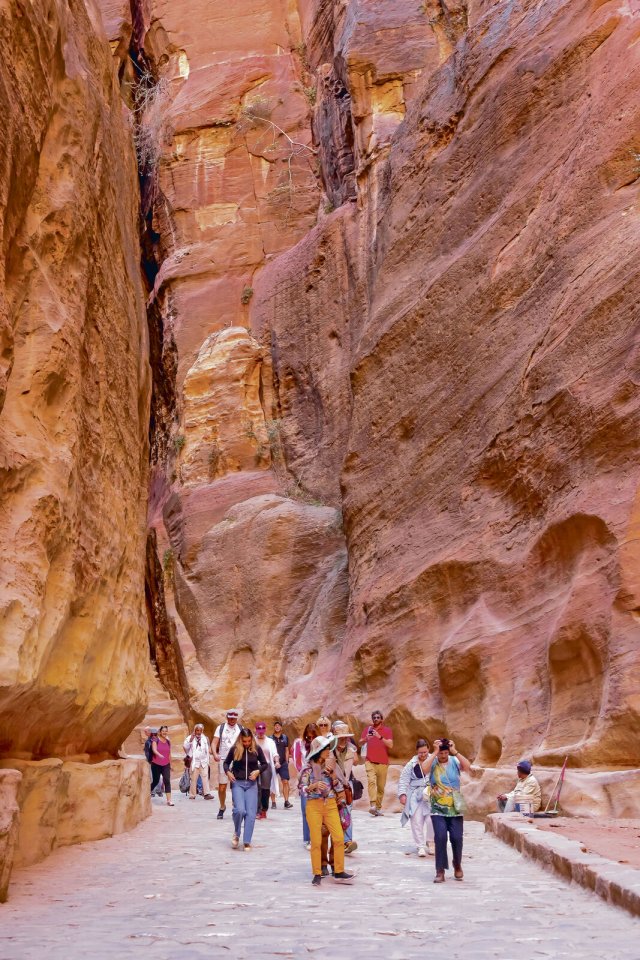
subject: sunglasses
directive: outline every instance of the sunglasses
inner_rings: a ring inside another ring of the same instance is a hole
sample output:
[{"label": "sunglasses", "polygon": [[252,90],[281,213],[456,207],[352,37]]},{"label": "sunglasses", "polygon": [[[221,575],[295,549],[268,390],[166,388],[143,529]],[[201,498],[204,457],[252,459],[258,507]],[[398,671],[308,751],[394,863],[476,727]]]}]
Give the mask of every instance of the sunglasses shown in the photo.
[{"label": "sunglasses", "polygon": [[317,725],[319,726],[317,727],[324,728],[329,728],[331,724],[327,723],[322,723]]}]

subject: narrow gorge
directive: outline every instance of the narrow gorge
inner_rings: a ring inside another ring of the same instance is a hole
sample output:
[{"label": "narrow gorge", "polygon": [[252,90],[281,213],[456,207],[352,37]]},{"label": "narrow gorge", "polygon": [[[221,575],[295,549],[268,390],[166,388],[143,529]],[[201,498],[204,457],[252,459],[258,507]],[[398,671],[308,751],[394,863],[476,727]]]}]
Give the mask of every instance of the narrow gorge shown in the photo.
[{"label": "narrow gorge", "polygon": [[6,54],[0,69],[0,224],[3,256],[0,260],[0,861],[33,864],[57,846],[125,831],[149,813],[145,765],[123,756],[120,747],[145,714],[149,659],[188,723],[200,718],[209,729],[232,704],[249,719],[282,717],[296,729],[322,712],[359,724],[378,706],[395,732],[394,753],[406,759],[418,734],[452,733],[476,768],[468,793],[478,812],[488,808],[500,778],[525,754],[552,777],[566,755],[571,757],[565,804],[573,812],[639,816],[640,739],[640,312],[640,3],[636,0],[423,0],[2,0],[0,30]]}]

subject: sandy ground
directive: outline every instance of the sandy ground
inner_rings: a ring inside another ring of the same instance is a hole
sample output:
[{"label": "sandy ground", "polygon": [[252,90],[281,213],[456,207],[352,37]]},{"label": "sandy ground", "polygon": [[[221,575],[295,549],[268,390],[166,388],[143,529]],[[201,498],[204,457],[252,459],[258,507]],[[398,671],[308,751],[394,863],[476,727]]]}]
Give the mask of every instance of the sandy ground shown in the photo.
[{"label": "sandy ground", "polygon": [[[570,839],[580,842],[585,850],[622,864],[640,868],[640,820],[593,818],[559,818],[552,820],[533,820],[536,827],[549,832],[558,832]],[[640,957],[640,948],[637,955]]]},{"label": "sandy ground", "polygon": [[357,883],[346,888],[326,879],[319,890],[312,888],[309,855],[302,845],[300,809],[270,811],[268,820],[257,824],[252,852],[232,851],[230,820],[216,821],[217,803],[177,799],[173,809],[154,799],[153,816],[130,833],[99,842],[63,848],[41,864],[15,873],[8,903],[0,907],[0,960],[113,960],[193,960],[232,957],[236,960],[262,960],[285,957],[339,960],[420,960],[430,956],[452,960],[602,960],[639,960],[637,920],[543,870],[488,834],[480,823],[465,824],[465,881],[433,886],[434,859],[418,859],[407,828],[402,831],[397,815],[374,819],[358,810],[353,821],[360,850],[346,862],[358,871]]}]

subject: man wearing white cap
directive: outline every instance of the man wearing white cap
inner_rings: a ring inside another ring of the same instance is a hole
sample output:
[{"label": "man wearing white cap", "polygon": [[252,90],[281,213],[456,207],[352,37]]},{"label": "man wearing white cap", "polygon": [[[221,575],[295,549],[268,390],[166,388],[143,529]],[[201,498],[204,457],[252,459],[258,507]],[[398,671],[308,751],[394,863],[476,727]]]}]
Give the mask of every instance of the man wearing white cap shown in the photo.
[{"label": "man wearing white cap", "polygon": [[238,722],[239,711],[234,708],[227,711],[225,721],[217,727],[213,738],[212,747],[214,759],[218,764],[218,792],[220,807],[216,818],[222,821],[226,807],[226,794],[228,779],[222,763],[231,749],[235,744],[240,733],[241,728]]}]

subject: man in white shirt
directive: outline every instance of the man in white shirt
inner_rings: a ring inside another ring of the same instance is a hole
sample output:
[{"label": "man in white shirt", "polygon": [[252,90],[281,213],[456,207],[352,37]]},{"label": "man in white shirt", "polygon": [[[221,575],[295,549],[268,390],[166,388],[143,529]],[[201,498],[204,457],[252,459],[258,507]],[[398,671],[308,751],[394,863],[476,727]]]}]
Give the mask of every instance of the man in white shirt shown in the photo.
[{"label": "man in white shirt", "polygon": [[190,775],[190,786],[189,795],[190,799],[195,799],[198,777],[202,778],[203,795],[205,800],[214,799],[209,790],[209,760],[211,752],[210,742],[204,733],[204,727],[200,723],[195,725],[193,733],[185,739],[183,746],[186,754],[191,758]]},{"label": "man in white shirt", "polygon": [[213,753],[214,759],[218,764],[218,792],[220,807],[218,812],[217,819],[222,821],[226,807],[226,795],[228,780],[223,764],[229,751],[235,744],[240,733],[239,712],[236,708],[227,711],[225,722],[218,726],[213,737]]},{"label": "man in white shirt", "polygon": [[497,795],[497,804],[499,812],[513,812],[517,803],[521,800],[527,800],[532,802],[532,812],[537,812],[541,806],[541,789],[537,780],[531,772],[532,765],[529,760],[521,760],[517,766],[517,782],[514,788],[509,793]]}]

